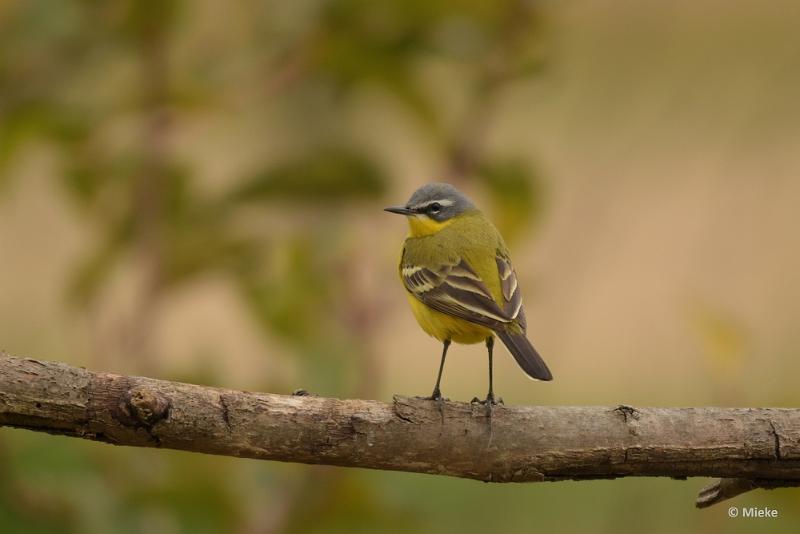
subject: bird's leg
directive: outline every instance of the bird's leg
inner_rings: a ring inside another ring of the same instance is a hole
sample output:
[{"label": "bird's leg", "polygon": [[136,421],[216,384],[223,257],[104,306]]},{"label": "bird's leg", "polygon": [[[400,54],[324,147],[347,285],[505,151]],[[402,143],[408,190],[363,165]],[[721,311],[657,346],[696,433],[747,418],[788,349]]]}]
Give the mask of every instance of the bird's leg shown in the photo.
[{"label": "bird's leg", "polygon": [[442,396],[440,390],[440,383],[442,375],[446,357],[447,352],[451,342],[452,341],[448,339],[443,342],[443,349],[439,369],[435,386],[433,391],[430,397],[428,397],[428,400],[442,400]]},{"label": "bird's leg", "polygon": [[493,357],[494,337],[492,335],[486,339],[486,345],[488,354],[489,372],[489,390],[486,398],[483,402],[476,398],[471,401],[474,403],[481,403],[490,406],[503,403],[502,399],[495,397],[493,390]]},{"label": "bird's leg", "polygon": [[489,388],[486,400],[486,404],[496,404],[494,395],[493,390],[493,356],[494,336],[489,336],[486,340],[486,345],[488,354],[489,374]]}]

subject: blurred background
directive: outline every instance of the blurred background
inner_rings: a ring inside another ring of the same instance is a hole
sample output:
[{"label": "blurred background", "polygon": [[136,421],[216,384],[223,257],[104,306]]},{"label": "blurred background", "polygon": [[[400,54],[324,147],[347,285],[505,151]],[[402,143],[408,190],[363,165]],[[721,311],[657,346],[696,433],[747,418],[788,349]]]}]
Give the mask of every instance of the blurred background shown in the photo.
[{"label": "blurred background", "polygon": [[[93,1],[0,0],[0,347],[14,355],[59,360],[93,369],[285,394],[302,387],[320,395],[390,400],[393,393],[428,395],[434,382],[440,347],[417,328],[395,272],[406,221],[381,211],[429,180],[449,180],[465,190],[490,214],[508,240],[526,299],[529,333],[556,376],[551,384],[529,382],[502,348],[497,359],[494,385],[507,404],[798,406],[800,287],[799,223],[800,171],[800,4],[790,0],[756,3],[741,0],[653,3],[601,0],[579,2],[367,0],[324,0],[215,2],[166,0]],[[291,465],[156,450],[128,449],[4,428],[0,433],[0,531],[5,532],[527,532],[724,531],[796,532],[800,521],[800,491],[759,491],[740,497],[733,504],[778,508],[779,520],[730,520],[724,506],[697,512],[692,501],[706,480],[633,479],[558,484],[496,485],[432,476]],[[486,394],[484,348],[455,346],[443,378],[444,395],[461,401]]]}]

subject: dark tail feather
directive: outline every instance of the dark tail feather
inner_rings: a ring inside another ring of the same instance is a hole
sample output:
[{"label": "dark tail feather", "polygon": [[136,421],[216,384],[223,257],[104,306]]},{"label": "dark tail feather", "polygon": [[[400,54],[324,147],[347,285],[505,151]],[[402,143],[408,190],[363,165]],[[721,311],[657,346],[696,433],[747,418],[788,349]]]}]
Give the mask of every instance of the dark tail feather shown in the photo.
[{"label": "dark tail feather", "polygon": [[529,377],[545,381],[550,381],[553,377],[547,366],[541,357],[534,348],[524,334],[516,334],[505,331],[497,331],[496,333],[511,353],[519,365]]}]

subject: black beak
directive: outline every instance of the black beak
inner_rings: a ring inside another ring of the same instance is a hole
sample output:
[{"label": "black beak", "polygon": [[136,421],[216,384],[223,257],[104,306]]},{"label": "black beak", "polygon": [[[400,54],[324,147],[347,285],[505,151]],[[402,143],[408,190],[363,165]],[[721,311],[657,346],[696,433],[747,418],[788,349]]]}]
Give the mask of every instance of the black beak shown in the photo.
[{"label": "black beak", "polygon": [[415,214],[415,211],[411,209],[404,207],[401,206],[397,207],[388,207],[383,210],[392,213],[406,215],[410,215]]}]

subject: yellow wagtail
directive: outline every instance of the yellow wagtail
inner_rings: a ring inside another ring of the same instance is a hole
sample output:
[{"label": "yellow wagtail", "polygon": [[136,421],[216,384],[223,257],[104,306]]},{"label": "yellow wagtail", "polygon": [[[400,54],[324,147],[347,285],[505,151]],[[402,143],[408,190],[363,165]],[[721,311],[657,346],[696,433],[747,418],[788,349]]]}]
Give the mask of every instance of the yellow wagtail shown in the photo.
[{"label": "yellow wagtail", "polygon": [[553,378],[545,363],[526,337],[526,321],[516,275],[510,261],[507,248],[499,232],[465,195],[448,183],[430,183],[415,191],[405,206],[385,208],[390,212],[407,216],[411,231],[404,243],[399,270],[415,318],[424,331],[444,344],[436,383],[430,399],[441,400],[440,382],[447,352],[451,342],[472,344],[484,341],[487,347],[489,364],[489,390],[485,403],[496,404],[492,382],[492,356],[495,334],[502,340],[519,365],[530,378],[548,381]]}]

